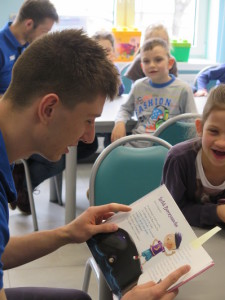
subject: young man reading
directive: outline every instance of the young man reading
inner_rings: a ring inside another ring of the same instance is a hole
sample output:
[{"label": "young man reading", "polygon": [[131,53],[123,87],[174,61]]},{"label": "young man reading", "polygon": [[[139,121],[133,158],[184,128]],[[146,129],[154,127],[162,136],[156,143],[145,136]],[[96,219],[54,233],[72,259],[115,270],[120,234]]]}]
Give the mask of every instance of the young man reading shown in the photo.
[{"label": "young man reading", "polygon": [[[26,158],[36,152],[52,162],[60,159],[62,155],[68,153],[70,146],[76,146],[80,140],[90,144],[93,140],[95,135],[94,124],[95,118],[101,115],[106,96],[111,99],[117,94],[119,81],[117,71],[107,58],[103,49],[96,42],[89,38],[80,30],[68,30],[52,33],[37,40],[23,53],[14,65],[10,86],[0,101],[0,258],[0,300],[11,299],[21,300],[44,299],[87,300],[91,298],[84,293],[76,290],[65,289],[19,288],[3,290],[3,269],[9,269],[27,263],[54,251],[60,247],[69,243],[83,243],[93,235],[102,232],[108,232],[117,230],[117,225],[101,223],[114,212],[131,210],[126,205],[112,204],[90,208],[69,224],[53,230],[35,232],[25,236],[15,237],[10,237],[8,225],[8,202],[16,200],[16,192],[12,176],[13,162],[21,158]],[[178,291],[168,293],[166,289],[180,277],[189,271],[189,266],[184,266],[170,275],[159,284],[151,282],[144,285],[135,287],[124,296],[122,300],[147,299],[173,299]]]}]

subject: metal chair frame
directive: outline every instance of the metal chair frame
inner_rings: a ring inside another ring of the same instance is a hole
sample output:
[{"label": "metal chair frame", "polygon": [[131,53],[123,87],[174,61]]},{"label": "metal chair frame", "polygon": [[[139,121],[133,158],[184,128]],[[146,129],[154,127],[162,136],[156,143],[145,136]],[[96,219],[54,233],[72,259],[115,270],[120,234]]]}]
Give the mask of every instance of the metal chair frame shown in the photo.
[{"label": "metal chair frame", "polygon": [[[160,126],[153,134],[153,136],[163,138],[163,139],[168,141],[172,144],[175,144],[170,142],[169,138],[168,136],[168,140],[162,137],[161,136],[162,133],[168,128],[176,123],[177,123],[178,127],[180,123],[181,126],[183,122],[181,121],[185,121],[188,119],[192,119],[201,118],[201,114],[195,113],[184,113],[171,118],[166,121],[161,125]],[[182,137],[183,140],[185,140],[188,138]],[[188,122],[185,122],[185,124],[188,124]],[[193,125],[193,122],[192,123]]]},{"label": "metal chair frame", "polygon": [[[33,222],[34,231],[38,231],[38,224],[37,217],[34,200],[33,194],[33,190],[31,180],[29,168],[27,161],[25,159],[21,159],[18,161],[22,163],[24,167],[26,180],[28,195],[31,211]],[[60,186],[59,184],[61,179],[57,177],[60,176],[61,176],[61,174],[53,177],[54,187],[56,191],[58,202],[59,205],[62,205],[61,190]]]}]

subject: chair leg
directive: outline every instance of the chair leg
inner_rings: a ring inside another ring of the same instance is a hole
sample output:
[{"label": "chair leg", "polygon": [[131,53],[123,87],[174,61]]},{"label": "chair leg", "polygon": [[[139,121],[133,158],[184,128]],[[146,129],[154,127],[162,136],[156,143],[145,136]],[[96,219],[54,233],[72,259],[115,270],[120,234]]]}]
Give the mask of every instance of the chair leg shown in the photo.
[{"label": "chair leg", "polygon": [[99,279],[99,300],[103,300],[107,299],[108,300],[112,300],[113,298],[112,291],[110,291],[108,284],[107,284],[105,279],[100,270]]},{"label": "chair leg", "polygon": [[83,291],[87,293],[88,291],[90,279],[92,269],[93,270],[97,279],[98,283],[99,281],[99,270],[98,266],[93,257],[91,257],[87,260],[85,268],[84,280],[83,282],[82,291]]},{"label": "chair leg", "polygon": [[63,205],[62,198],[62,173],[59,174],[50,178],[50,202],[57,203],[62,206]]},{"label": "chair leg", "polygon": [[62,178],[63,174],[61,173],[55,176],[54,177],[54,182],[57,196],[58,202],[58,204],[62,206],[63,205],[62,198]]},{"label": "chair leg", "polygon": [[33,190],[30,175],[29,168],[27,163],[26,160],[22,159],[21,160],[22,164],[23,163],[25,171],[26,180],[28,192],[30,206],[33,220],[34,231],[38,231],[38,225],[36,211],[34,201],[33,194]]},{"label": "chair leg", "polygon": [[83,291],[87,293],[88,291],[90,281],[91,271],[93,270],[97,279],[98,283],[99,296],[99,300],[112,300],[113,298],[112,292],[110,290],[104,278],[104,277],[98,267],[98,266],[93,257],[91,257],[87,260],[85,268],[84,280],[83,282],[82,291]]},{"label": "chair leg", "polygon": [[83,291],[87,293],[88,291],[88,289],[90,281],[91,272],[92,270],[90,264],[88,264],[88,261],[86,264],[84,278],[82,289],[82,291]]},{"label": "chair leg", "polygon": [[49,182],[50,184],[50,202],[54,202],[54,203],[58,201],[57,196],[56,188],[55,186],[54,177],[51,177]]}]

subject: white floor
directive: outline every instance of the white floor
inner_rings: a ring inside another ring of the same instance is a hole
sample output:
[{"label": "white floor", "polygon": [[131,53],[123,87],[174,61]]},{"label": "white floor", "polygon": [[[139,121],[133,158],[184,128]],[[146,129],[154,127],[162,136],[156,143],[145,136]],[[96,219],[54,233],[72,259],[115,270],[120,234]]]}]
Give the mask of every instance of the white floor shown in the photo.
[{"label": "white floor", "polygon": [[[4,279],[4,287],[35,286],[62,287],[67,288],[74,288],[81,289],[83,280],[85,261],[91,255],[85,243],[80,245],[68,245],[60,249],[53,253],[31,263],[25,265],[5,272]],[[49,181],[47,180],[39,186],[40,193],[34,195],[39,227],[40,230],[45,230],[54,228],[64,224],[65,214],[65,208],[49,202]],[[89,203],[86,197],[86,193],[89,183],[89,177],[92,165],[90,164],[78,164],[77,185],[77,210],[79,214],[89,206]],[[17,210],[13,211],[10,211],[10,219],[9,223],[11,235],[20,235],[32,232],[33,228],[32,217],[23,215]],[[89,293],[93,300],[98,299],[97,286],[97,282],[94,276],[92,276],[89,289]],[[65,200],[64,195],[64,188],[63,191],[63,201]]]}]

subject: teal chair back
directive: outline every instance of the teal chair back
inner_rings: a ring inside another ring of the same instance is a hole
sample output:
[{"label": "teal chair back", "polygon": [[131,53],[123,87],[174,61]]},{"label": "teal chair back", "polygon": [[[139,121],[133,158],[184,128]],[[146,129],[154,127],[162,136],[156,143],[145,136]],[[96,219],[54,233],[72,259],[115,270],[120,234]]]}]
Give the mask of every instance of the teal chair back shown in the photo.
[{"label": "teal chair back", "polygon": [[[179,143],[192,138],[196,137],[196,133],[195,124],[193,119],[198,118],[196,117],[201,117],[201,115],[196,113],[186,113],[174,117],[170,119],[169,119],[160,126],[152,135],[160,138],[168,142],[172,145]],[[185,121],[185,120],[189,119],[189,122]]]},{"label": "teal chair back", "polygon": [[[126,204],[130,204],[156,188],[160,185],[165,158],[171,145],[164,141],[146,134],[141,135],[128,136],[117,141],[108,146],[100,155],[96,161],[93,167],[90,180],[90,199],[91,205],[100,205],[113,202]],[[128,142],[135,139],[141,139],[141,136],[147,136],[146,140],[147,140],[159,143],[159,145],[154,147],[138,148],[122,146],[123,142]]]},{"label": "teal chair back", "polygon": [[130,65],[130,63],[129,63],[123,67],[120,72],[122,83],[123,83],[125,88],[124,93],[125,94],[129,94],[130,91],[132,86],[133,81],[123,75],[125,74],[127,70]]},{"label": "teal chair back", "polygon": [[[93,166],[90,178],[89,194],[90,204],[93,205],[100,205],[114,202],[126,204],[130,204],[143,196],[160,185],[161,178],[164,161],[168,151],[171,147],[171,145],[165,141],[147,134],[143,134],[139,135],[133,135],[122,138],[114,142],[104,149],[98,157]],[[91,272],[93,270],[98,281],[99,293],[99,300],[112,299],[112,293],[109,288],[93,257],[91,257],[87,260],[82,290],[87,292],[89,287]],[[135,148],[126,146],[126,143],[139,140],[151,142],[158,143],[160,146],[141,148]]]}]

